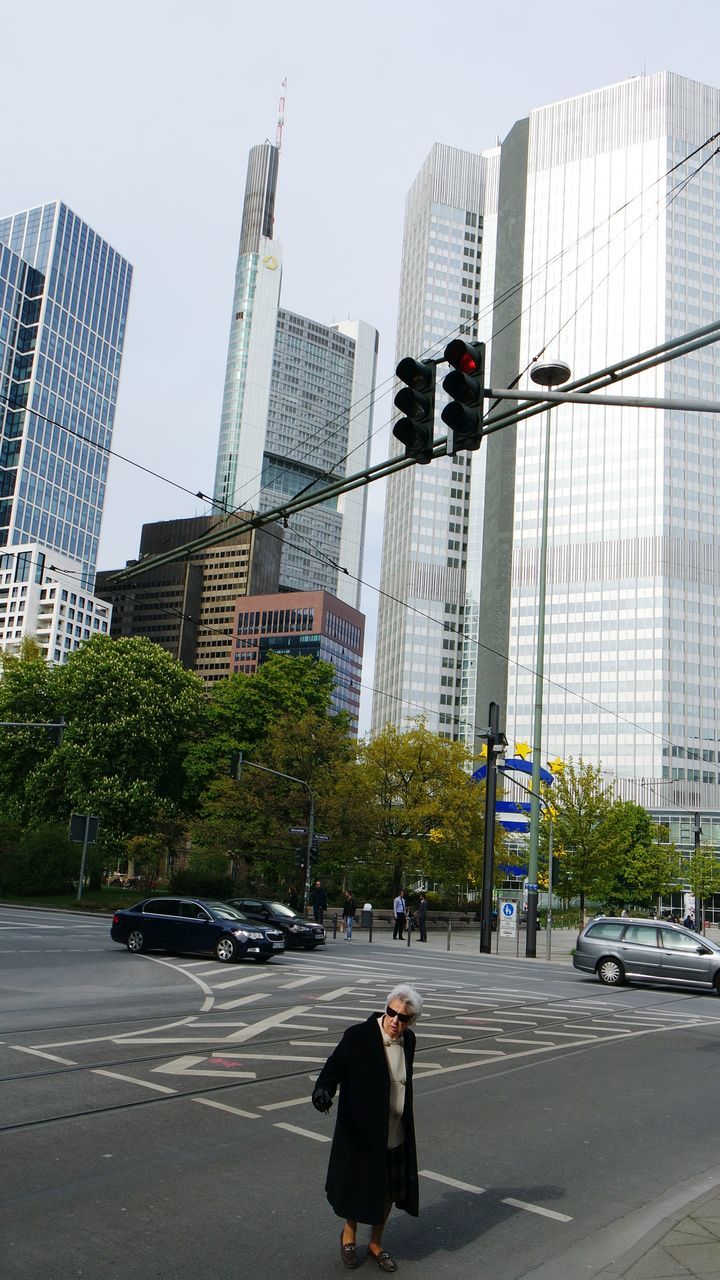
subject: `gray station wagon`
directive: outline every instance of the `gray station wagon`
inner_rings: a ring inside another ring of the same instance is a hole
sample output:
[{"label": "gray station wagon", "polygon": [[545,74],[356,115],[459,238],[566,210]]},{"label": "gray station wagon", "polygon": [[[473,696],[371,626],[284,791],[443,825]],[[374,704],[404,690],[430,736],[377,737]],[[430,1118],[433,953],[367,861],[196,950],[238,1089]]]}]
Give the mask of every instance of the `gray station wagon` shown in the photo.
[{"label": "gray station wagon", "polygon": [[628,980],[673,985],[712,987],[720,995],[720,947],[691,930],[661,921],[606,917],[593,920],[579,933],[573,958],[574,968],[596,975],[601,982],[610,986],[617,986]]}]

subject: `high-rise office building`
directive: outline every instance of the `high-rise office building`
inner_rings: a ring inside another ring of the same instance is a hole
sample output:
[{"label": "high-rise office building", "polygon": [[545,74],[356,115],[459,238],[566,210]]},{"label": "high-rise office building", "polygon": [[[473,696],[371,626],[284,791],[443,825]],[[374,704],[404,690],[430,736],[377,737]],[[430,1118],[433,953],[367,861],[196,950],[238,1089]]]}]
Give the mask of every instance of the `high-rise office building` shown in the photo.
[{"label": "high-rise office building", "polygon": [[310,657],[330,663],[335,670],[335,683],[331,699],[331,713],[348,712],[353,733],[357,733],[365,620],[363,614],[326,592],[298,592],[248,596],[237,600],[234,624],[235,638],[233,671],[253,675],[272,653],[295,657]]},{"label": "high-rise office building", "polygon": [[[294,494],[362,469],[369,464],[377,354],[377,331],[360,320],[324,325],[280,308],[282,249],[273,232],[279,149],[267,142],[252,149],[249,161],[234,294],[214,492],[215,503],[228,512],[249,505],[260,511],[273,510]],[[280,577],[281,590],[328,590],[356,608],[359,604],[367,494],[363,487],[334,501],[329,501],[291,519],[285,536]]]},{"label": "high-rise office building", "polygon": [[[388,480],[384,533],[372,727],[378,733],[388,721],[399,725],[413,716],[426,715],[428,727],[447,738],[459,737],[462,670],[462,632],[466,601],[466,561],[471,518],[470,491],[471,466],[484,466],[481,454],[463,454],[401,471]],[[475,156],[447,146],[435,145],[409,193],[406,206],[397,333],[396,357],[441,354],[446,344],[460,333],[477,335],[477,314],[491,310],[485,305],[492,296],[499,150]],[[437,388],[437,434],[446,434],[439,418],[445,400]],[[393,440],[391,453],[402,453],[401,446]]]},{"label": "high-rise office building", "polygon": [[[135,580],[124,584],[118,582],[122,570],[101,571],[97,576],[96,593],[113,605],[111,637],[143,636],[158,644],[189,669],[195,670],[208,687],[232,674],[234,617],[238,597],[277,590],[284,530],[273,524],[260,529],[239,528],[234,536],[194,552],[190,558],[149,569]],[[252,514],[240,512],[236,518],[215,515],[168,520],[143,525],[139,553],[139,560],[165,552],[214,531],[220,532]]]},{"label": "high-rise office building", "polygon": [[[720,448],[714,416],[660,409],[575,405],[554,409],[551,428],[543,742],[547,754],[599,762],[616,777],[635,780],[634,796],[651,806],[719,808],[720,720],[717,583],[720,570]],[[716,319],[720,286],[720,170],[712,155],[720,122],[720,92],[669,72],[630,80],[533,111],[513,127],[500,152],[491,386],[508,386],[539,354],[564,358],[576,379]],[[500,702],[509,740],[532,738],[545,432],[543,419],[535,418],[489,437],[474,460],[470,487],[464,655],[467,666],[458,717],[458,732],[469,735],[487,722],[488,701]],[[617,385],[616,394],[720,399],[720,359],[712,345]],[[417,538],[423,511],[417,506],[404,514]]]},{"label": "high-rise office building", "polygon": [[93,582],[104,500],[109,448],[112,436],[132,271],[126,260],[63,203],[57,201],[0,219],[0,544],[9,556],[13,546],[35,544],[76,564],[79,586],[86,590]]}]

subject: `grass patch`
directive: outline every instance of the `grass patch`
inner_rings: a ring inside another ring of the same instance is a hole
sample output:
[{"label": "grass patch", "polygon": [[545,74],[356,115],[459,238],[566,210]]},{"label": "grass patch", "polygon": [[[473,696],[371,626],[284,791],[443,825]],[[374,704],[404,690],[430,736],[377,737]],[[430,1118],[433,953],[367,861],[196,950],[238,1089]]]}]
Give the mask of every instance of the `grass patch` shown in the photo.
[{"label": "grass patch", "polygon": [[[126,907],[153,895],[151,891],[144,889],[124,890],[117,887],[104,887],[99,890],[83,890],[81,902],[77,903],[77,893],[25,895],[20,896],[3,894],[1,899],[5,904],[72,910],[80,912],[99,912],[111,914],[119,908]],[[158,894],[167,892],[158,890]]]}]

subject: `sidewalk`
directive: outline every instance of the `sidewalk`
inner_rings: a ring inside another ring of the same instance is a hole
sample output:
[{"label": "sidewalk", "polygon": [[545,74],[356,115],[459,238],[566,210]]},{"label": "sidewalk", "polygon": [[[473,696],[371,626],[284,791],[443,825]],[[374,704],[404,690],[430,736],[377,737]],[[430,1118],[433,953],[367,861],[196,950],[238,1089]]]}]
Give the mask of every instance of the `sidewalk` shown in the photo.
[{"label": "sidewalk", "polygon": [[[479,944],[479,927],[451,929],[449,934],[446,926],[428,926],[427,942],[421,944],[417,931],[411,932],[409,949],[407,932],[402,941],[393,940],[391,926],[374,924],[372,945],[380,945],[424,953],[430,952],[449,953],[453,955],[480,955]],[[521,928],[516,938],[500,937],[497,932],[492,935],[492,958],[526,960],[526,929]],[[551,936],[551,960],[563,962],[569,959],[576,942],[578,930],[574,929],[553,929]],[[536,944],[536,958],[531,963],[547,960],[547,935],[545,930],[538,930]],[[324,919],[328,944],[333,944],[333,930],[332,917],[329,912]],[[354,925],[353,939],[368,943],[368,930]],[[345,942],[344,935],[338,927],[336,942]]]},{"label": "sidewalk", "polygon": [[650,1242],[647,1237],[619,1263],[614,1263],[596,1275],[596,1280],[665,1280],[666,1278],[691,1277],[697,1280],[717,1280],[720,1276],[720,1191],[716,1188],[698,1200],[690,1212],[677,1219],[667,1230],[666,1226],[658,1229],[662,1234],[659,1240]]}]

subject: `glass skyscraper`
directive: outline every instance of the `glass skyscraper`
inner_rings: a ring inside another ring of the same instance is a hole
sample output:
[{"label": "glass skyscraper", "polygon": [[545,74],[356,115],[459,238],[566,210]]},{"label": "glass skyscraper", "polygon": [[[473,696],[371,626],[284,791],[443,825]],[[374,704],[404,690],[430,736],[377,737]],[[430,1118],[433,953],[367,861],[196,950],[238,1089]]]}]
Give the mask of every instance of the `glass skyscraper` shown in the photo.
[{"label": "glass skyscraper", "polygon": [[[543,754],[598,762],[652,808],[668,802],[699,809],[720,808],[720,699],[717,676],[720,653],[720,446],[715,416],[654,409],[569,405],[552,411],[543,735]],[[536,110],[515,125],[499,150],[496,195],[499,216],[493,227],[485,217],[481,289],[494,303],[492,321],[481,297],[479,336],[493,336],[489,380],[492,386],[529,386],[532,361],[560,356],[578,378],[716,319],[720,292],[720,167],[712,155],[720,122],[720,91],[668,72],[639,77]],[[434,614],[436,622],[426,642],[423,619],[399,607],[379,631],[374,725],[427,711],[430,725],[473,742],[476,730],[486,725],[489,701],[500,702],[509,742],[532,739],[545,418],[537,417],[489,437],[472,460],[471,477],[464,490],[466,543],[459,556],[464,575],[454,636],[442,634],[443,604],[428,610],[415,586],[422,559],[439,561],[457,538],[458,515],[446,508],[430,535],[427,503],[400,498],[386,519],[386,562],[389,558],[388,529],[416,577],[397,583],[400,599]],[[618,384],[616,394],[720,400],[720,358],[713,345]],[[451,296],[427,256],[418,255],[403,269],[398,354],[420,354],[419,330],[402,328],[419,297],[440,312]],[[462,644],[451,722],[437,682],[445,640]],[[420,225],[431,225],[433,195],[426,189],[415,214],[420,177],[408,200],[405,258]],[[459,272],[464,260],[460,242],[447,246],[446,277]],[[409,469],[408,494],[439,465]]]},{"label": "glass skyscraper", "polygon": [[[424,715],[430,728],[446,738],[459,737],[463,671],[462,631],[465,625],[467,552],[473,524],[470,503],[471,467],[484,468],[484,457],[479,453],[434,460],[430,465],[410,467],[389,477],[386,502],[372,728],[376,734],[388,723],[401,724],[413,716]],[[396,350],[396,357],[442,355],[445,345],[459,333],[486,337],[484,322],[478,325],[477,314],[488,312],[487,299],[493,288],[499,149],[476,156],[447,146],[435,145],[409,193],[406,206]],[[439,386],[436,405],[438,436],[446,433],[439,416],[445,400]],[[402,454],[400,443],[391,439],[391,455]]]},{"label": "glass skyscraper", "polygon": [[0,219],[0,550],[7,558],[13,545],[36,544],[78,564],[77,584],[86,589],[93,583],[117,395],[132,271],[126,260],[63,203],[58,201]]},{"label": "glass skyscraper", "polygon": [[[360,320],[327,326],[280,308],[282,246],[272,236],[279,149],[268,142],[252,149],[249,160],[235,286],[213,499],[226,512],[251,506],[260,511],[272,510],[300,491],[324,486],[329,480],[359,471],[369,464],[377,354],[377,331]],[[293,517],[285,533],[280,576],[280,590],[327,590],[357,608],[360,598],[367,495],[363,488]]]}]

